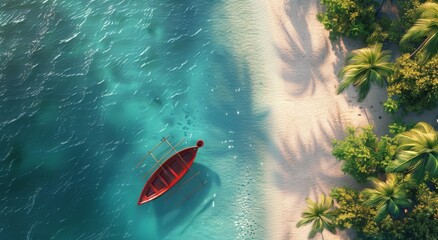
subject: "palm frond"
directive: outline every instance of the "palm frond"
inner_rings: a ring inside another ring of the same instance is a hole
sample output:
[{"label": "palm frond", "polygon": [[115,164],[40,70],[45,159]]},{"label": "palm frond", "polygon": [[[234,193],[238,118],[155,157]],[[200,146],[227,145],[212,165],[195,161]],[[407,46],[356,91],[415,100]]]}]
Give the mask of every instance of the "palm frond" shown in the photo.
[{"label": "palm frond", "polygon": [[339,74],[341,82],[337,90],[338,95],[351,85],[355,86],[359,94],[359,98],[358,101],[362,101],[367,95],[373,83],[381,87],[383,87],[385,83],[385,78],[389,76],[393,73],[393,66],[390,60],[391,56],[389,51],[382,51],[382,44],[377,44],[364,48],[356,50],[351,52],[346,61],[347,65],[343,67]]},{"label": "palm frond", "polygon": [[438,157],[431,153],[430,152],[426,167],[428,170],[429,174],[433,177],[436,177],[434,176],[438,175]]},{"label": "palm frond", "polygon": [[306,210],[301,214],[302,219],[296,223],[296,227],[300,227],[308,224],[312,224],[311,229],[309,233],[309,238],[313,238],[317,233],[322,232],[325,228],[331,232],[335,232],[335,227],[333,223],[334,218],[332,213],[333,201],[330,197],[321,194],[319,202],[315,202],[310,199],[306,200],[308,205]]},{"label": "palm frond", "polygon": [[364,100],[366,97],[371,87],[371,81],[367,81],[360,85],[358,92],[359,90],[359,97],[358,101],[360,102]]},{"label": "palm frond", "polygon": [[377,212],[375,218],[376,221],[379,222],[385,218],[388,214],[394,217],[398,217],[400,212],[400,208],[404,208],[410,206],[412,200],[408,199],[406,190],[400,185],[397,179],[395,174],[388,174],[386,181],[381,181],[375,178],[371,179],[373,184],[374,188],[368,188],[363,190],[364,195],[366,196],[365,205],[372,206],[376,208]]},{"label": "palm frond", "polygon": [[395,204],[403,208],[406,208],[411,206],[412,205],[412,201],[410,199],[406,199],[402,198],[405,196],[401,196],[395,199],[394,200]]},{"label": "palm frond", "polygon": [[[424,61],[430,60],[431,59],[437,54],[438,50],[438,32],[435,30],[433,34],[428,38],[428,44],[425,44],[424,47],[424,55],[425,53]],[[436,21],[436,25],[438,26],[438,24]]]},{"label": "palm frond", "polygon": [[375,221],[377,222],[381,222],[388,214],[388,210],[386,205],[385,205],[381,206],[381,207],[377,209],[377,212],[375,217]]},{"label": "palm frond", "polygon": [[414,130],[419,131],[423,133],[435,133],[435,129],[429,124],[425,122],[420,122],[416,124],[413,129],[416,129]]},{"label": "palm frond", "polygon": [[400,213],[400,209],[399,208],[393,200],[389,200],[387,206],[388,204],[388,213],[393,217],[398,217]]},{"label": "palm frond", "polygon": [[404,159],[397,159],[390,162],[386,168],[386,171],[389,172],[399,172],[407,170],[412,168],[419,161],[415,161],[417,160],[417,156],[413,156],[415,157],[406,160]]},{"label": "palm frond", "polygon": [[418,20],[415,23],[406,33],[401,39],[401,43],[414,39],[420,39],[425,38],[424,42],[410,55],[412,56],[417,53],[421,48],[424,54],[422,62],[425,62],[429,60],[437,54],[438,50],[438,3],[425,3],[420,6],[417,11]]},{"label": "palm frond", "polygon": [[421,180],[423,180],[426,174],[426,162],[424,161],[420,161],[422,162],[419,162],[418,166],[413,169],[412,168],[413,176],[417,181],[418,184]]},{"label": "palm frond", "polygon": [[413,177],[418,181],[422,181],[427,171],[432,175],[438,174],[438,161],[436,156],[438,156],[438,134],[432,126],[424,122],[418,122],[411,130],[398,134],[395,139],[399,141],[399,145],[396,149],[396,159],[389,163],[386,169],[389,172],[399,172],[407,170],[413,172]]},{"label": "palm frond", "polygon": [[417,18],[437,18],[438,16],[438,4],[436,3],[429,2],[427,3],[421,4],[417,10],[416,15],[417,13]]}]

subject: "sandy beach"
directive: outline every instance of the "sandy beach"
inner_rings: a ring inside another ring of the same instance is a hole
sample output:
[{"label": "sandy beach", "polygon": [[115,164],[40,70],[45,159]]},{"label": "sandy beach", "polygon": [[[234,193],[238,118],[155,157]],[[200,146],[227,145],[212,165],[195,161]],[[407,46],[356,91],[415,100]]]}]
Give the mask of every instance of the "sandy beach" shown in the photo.
[{"label": "sandy beach", "polygon": [[[353,184],[353,180],[341,172],[339,163],[331,154],[332,147],[331,140],[345,136],[344,129],[349,124],[356,126],[375,124],[377,134],[382,136],[391,117],[383,111],[382,103],[387,99],[385,89],[374,88],[363,102],[358,103],[356,91],[352,87],[342,94],[337,96],[335,91],[339,83],[336,75],[342,67],[348,51],[362,47],[360,43],[352,41],[330,41],[328,32],[316,18],[317,12],[321,7],[318,0],[266,0],[269,7],[270,33],[272,47],[267,48],[272,50],[267,52],[267,68],[272,71],[264,83],[268,90],[260,94],[259,101],[263,101],[269,113],[269,122],[271,123],[269,155],[265,162],[268,215],[268,239],[306,239],[310,226],[299,228],[295,227],[301,213],[306,207],[306,198],[316,199],[320,193],[329,193],[330,187]],[[325,239],[348,239],[346,233],[339,232],[336,236],[324,231]]]}]

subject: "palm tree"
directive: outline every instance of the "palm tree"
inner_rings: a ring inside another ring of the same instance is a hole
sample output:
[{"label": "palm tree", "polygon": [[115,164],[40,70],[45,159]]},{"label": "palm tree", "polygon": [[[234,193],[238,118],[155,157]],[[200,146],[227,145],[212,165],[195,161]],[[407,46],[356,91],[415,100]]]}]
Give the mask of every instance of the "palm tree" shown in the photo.
[{"label": "palm tree", "polygon": [[425,38],[421,45],[411,54],[411,57],[415,55],[420,49],[424,49],[424,55],[422,59],[424,63],[425,62],[431,59],[438,51],[438,3],[429,2],[423,4],[418,8],[417,13],[418,19],[415,24],[411,27],[401,39],[401,44],[409,40],[414,39]]},{"label": "palm tree", "polygon": [[308,208],[301,214],[302,218],[296,225],[298,227],[312,223],[312,227],[308,237],[309,239],[314,237],[317,233],[321,233],[322,239],[325,239],[322,233],[325,228],[332,233],[336,233],[333,221],[334,220],[334,216],[331,209],[333,205],[333,201],[331,198],[324,195],[320,195],[320,202],[314,202],[309,199],[306,200],[308,204]]},{"label": "palm tree", "polygon": [[413,173],[413,177],[417,180],[417,183],[423,180],[427,171],[432,177],[438,177],[438,132],[430,125],[424,122],[418,122],[412,130],[398,134],[395,138],[400,142],[396,150],[395,160],[389,163],[386,169],[387,172],[398,172],[407,170]]},{"label": "palm tree", "polygon": [[379,180],[375,178],[372,178],[372,182],[375,187],[371,189],[369,188],[363,190],[364,195],[368,197],[368,199],[364,201],[366,205],[376,207],[377,211],[377,214],[375,218],[376,222],[382,221],[388,214],[394,218],[398,217],[400,213],[400,209],[408,207],[412,204],[411,200],[407,196],[407,191],[399,183],[396,178],[395,174],[388,174],[385,182]]},{"label": "palm tree", "polygon": [[383,87],[386,77],[390,76],[393,72],[393,66],[390,60],[391,56],[389,51],[382,51],[382,44],[375,44],[375,45],[365,48],[354,50],[348,58],[347,61],[348,65],[343,67],[340,73],[340,77],[342,80],[338,88],[337,93],[338,94],[342,93],[346,88],[352,84],[358,89],[359,95],[359,101],[362,101],[367,95],[372,84],[376,84],[381,87]]}]

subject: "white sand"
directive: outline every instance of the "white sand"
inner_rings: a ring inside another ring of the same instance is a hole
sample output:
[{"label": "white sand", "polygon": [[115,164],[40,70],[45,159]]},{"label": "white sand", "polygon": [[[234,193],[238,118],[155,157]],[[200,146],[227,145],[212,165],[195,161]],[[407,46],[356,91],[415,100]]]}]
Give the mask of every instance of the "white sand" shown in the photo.
[{"label": "white sand", "polygon": [[[354,181],[340,171],[340,164],[331,154],[332,149],[331,140],[345,137],[344,129],[347,125],[362,126],[371,124],[375,126],[375,133],[380,136],[386,134],[390,116],[384,112],[382,103],[386,101],[386,90],[373,87],[365,100],[358,104],[355,89],[351,87],[341,95],[336,95],[336,89],[339,84],[337,74],[344,65],[346,54],[352,50],[364,47],[361,43],[346,40],[333,42],[329,41],[329,34],[315,17],[320,7],[319,0],[255,0],[249,4],[243,0],[227,1],[226,13],[221,22],[226,30],[220,34],[226,36],[227,44],[238,57],[242,66],[248,66],[252,78],[256,112],[268,114],[269,142],[266,147],[266,142],[260,143],[260,156],[266,156],[262,163],[265,171],[266,211],[268,216],[266,229],[267,239],[274,240],[292,239],[296,240],[307,239],[310,226],[295,228],[306,205],[306,197],[316,200],[320,193],[328,194],[331,188],[337,186],[354,185]],[[424,120],[435,125],[437,109],[418,116],[409,116],[408,120],[415,122]],[[339,232],[335,235],[325,231],[325,239],[350,239],[345,232]],[[249,39],[247,33],[257,33]],[[318,234],[314,239],[322,239]]]},{"label": "white sand", "polygon": [[[270,137],[272,141],[268,158],[264,162],[266,177],[266,187],[268,191],[267,208],[269,225],[267,227],[268,239],[307,239],[309,227],[295,228],[301,213],[306,207],[306,198],[315,199],[321,193],[329,193],[331,187],[351,184],[352,180],[341,172],[340,165],[331,153],[331,140],[345,136],[344,129],[348,123],[358,126],[372,124],[376,125],[378,134],[385,134],[385,129],[390,119],[388,115],[384,113],[382,104],[386,99],[385,89],[373,88],[364,102],[357,104],[357,94],[352,87],[343,94],[337,96],[335,91],[339,81],[336,75],[342,66],[347,52],[363,46],[354,42],[343,42],[331,43],[327,32],[316,18],[319,5],[319,0],[266,0],[269,12],[270,28],[265,28],[264,34],[271,38],[271,46],[267,46],[265,67],[271,72],[263,81],[264,90],[259,90],[258,101],[268,109],[271,126]],[[326,231],[324,234],[327,239],[349,239],[343,232],[333,235]]]}]

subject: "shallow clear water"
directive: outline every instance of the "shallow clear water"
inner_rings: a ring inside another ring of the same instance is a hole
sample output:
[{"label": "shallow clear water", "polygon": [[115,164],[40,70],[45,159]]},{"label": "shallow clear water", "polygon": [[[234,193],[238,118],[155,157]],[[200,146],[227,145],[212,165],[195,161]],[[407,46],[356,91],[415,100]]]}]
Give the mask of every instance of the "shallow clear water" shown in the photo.
[{"label": "shallow clear water", "polygon": [[[253,112],[251,78],[247,68],[227,44],[226,26],[218,27],[227,15],[222,11],[225,1],[126,0],[122,1],[2,0],[0,7],[0,239],[254,239],[265,238],[261,161],[257,148],[266,137],[262,127],[264,117]],[[179,204],[182,194],[199,185],[195,180],[149,204],[137,206],[138,197],[145,181],[142,177],[147,167],[135,168],[136,164],[162,137],[168,135],[174,143],[185,136],[186,142],[180,147],[194,145],[199,138],[205,140],[205,146],[199,150],[193,170],[208,183],[188,199]],[[248,31],[248,41],[258,36]]]}]

